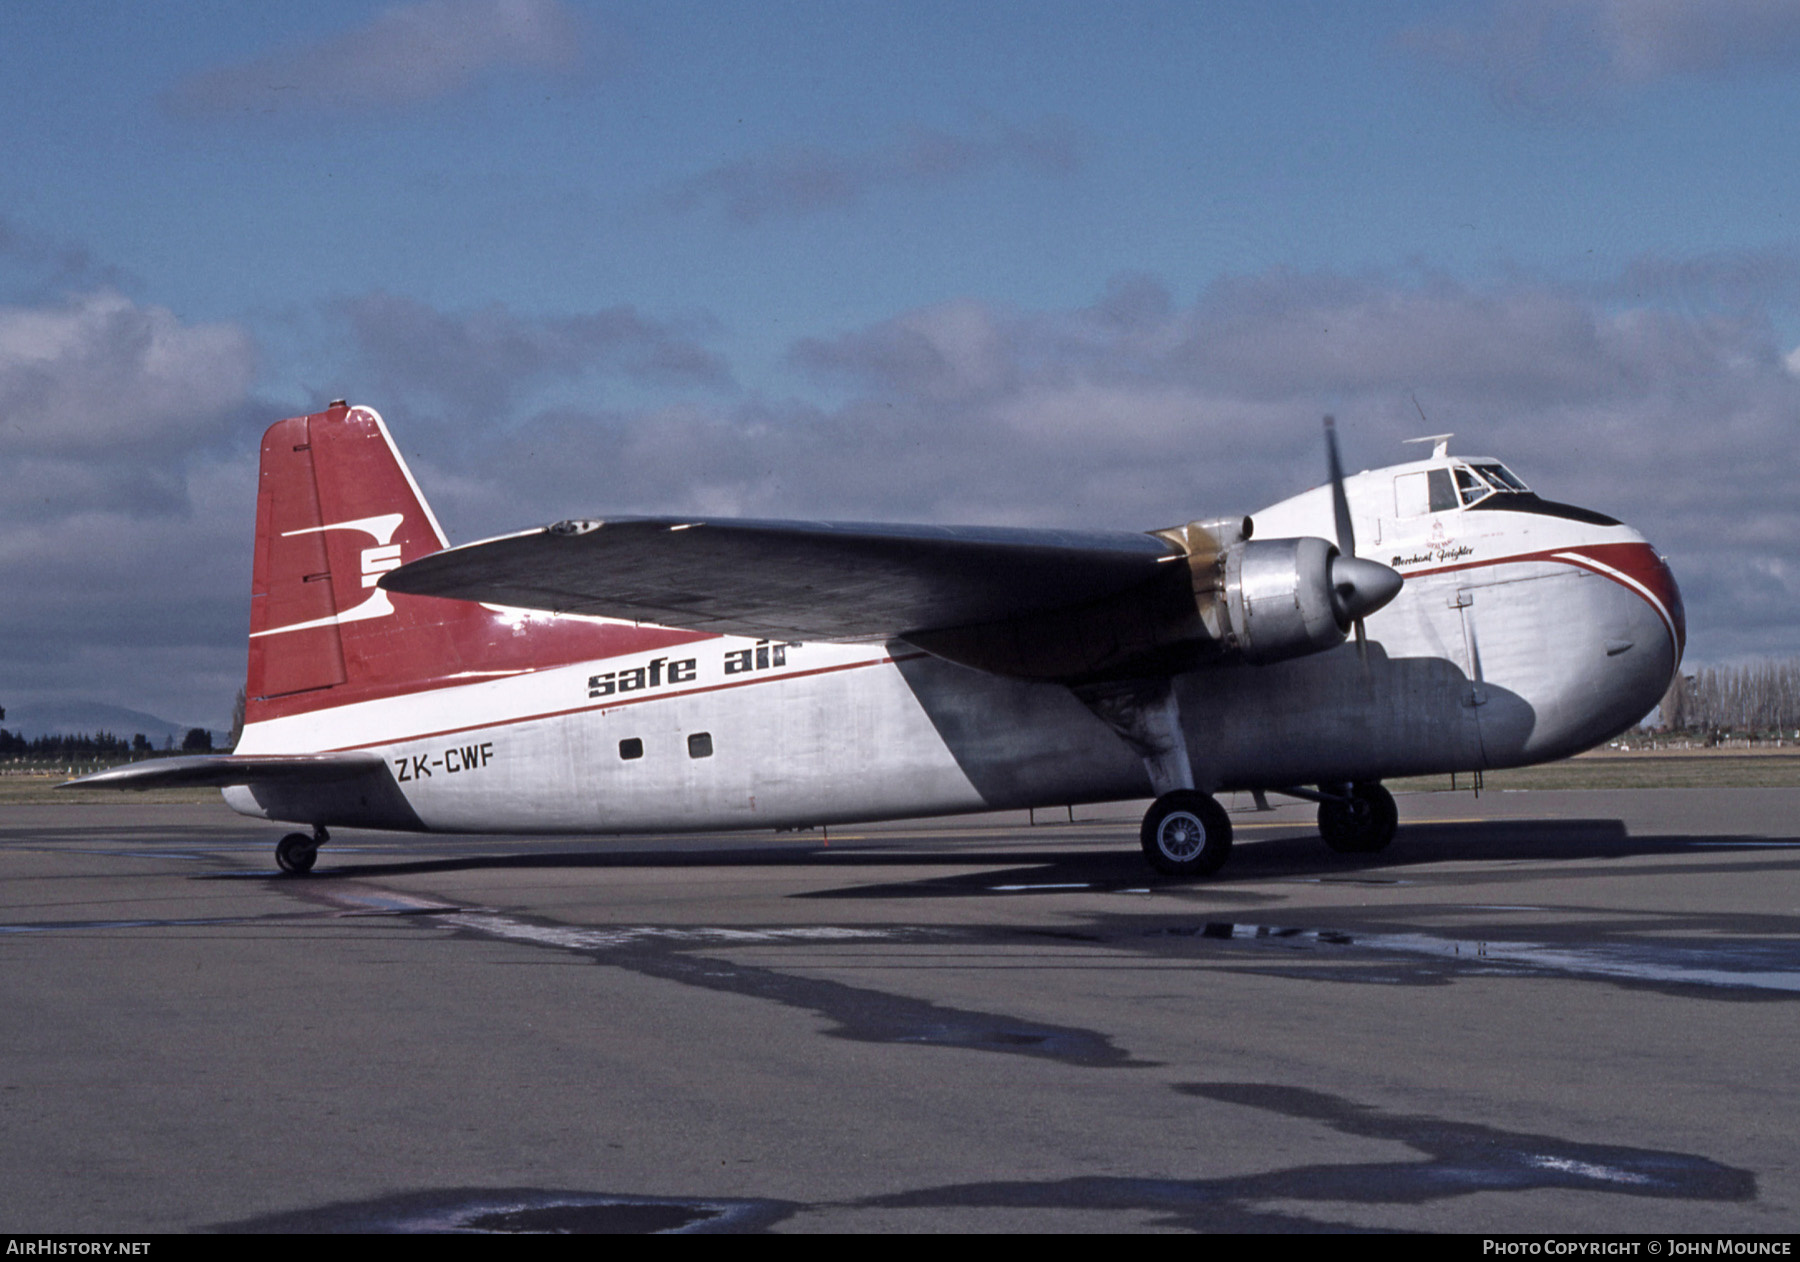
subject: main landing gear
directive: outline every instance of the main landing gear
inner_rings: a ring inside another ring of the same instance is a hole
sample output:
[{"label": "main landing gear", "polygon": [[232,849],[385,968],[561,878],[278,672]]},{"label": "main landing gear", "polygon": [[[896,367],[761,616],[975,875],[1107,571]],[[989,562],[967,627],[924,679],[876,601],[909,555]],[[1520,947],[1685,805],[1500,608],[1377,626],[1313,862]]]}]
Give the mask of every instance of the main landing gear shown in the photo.
[{"label": "main landing gear", "polygon": [[1141,845],[1150,864],[1164,874],[1176,876],[1207,876],[1217,871],[1228,858],[1232,842],[1232,827],[1225,810],[1209,795],[1189,788],[1167,792],[1156,799],[1144,818],[1140,835]]},{"label": "main landing gear", "polygon": [[[1228,815],[1210,795],[1189,788],[1167,792],[1156,799],[1144,819],[1139,836],[1145,856],[1158,871],[1171,876],[1199,877],[1212,875],[1227,861],[1232,843],[1232,829]],[[1384,850],[1397,834],[1398,812],[1392,794],[1376,781],[1322,786],[1317,791],[1296,787],[1278,791],[1317,802],[1320,834],[1330,850],[1343,854],[1373,854]]]},{"label": "main landing gear", "polygon": [[318,848],[329,840],[329,835],[323,825],[315,825],[314,831],[310,836],[303,833],[287,834],[277,845],[275,854],[279,869],[290,875],[304,875],[312,870],[316,860]]},{"label": "main landing gear", "polygon": [[1350,854],[1371,854],[1383,850],[1392,840],[1397,829],[1397,808],[1391,793],[1377,782],[1363,782],[1351,785],[1335,786],[1336,792],[1332,797],[1321,797],[1318,815],[1320,833],[1327,846],[1335,852]]}]

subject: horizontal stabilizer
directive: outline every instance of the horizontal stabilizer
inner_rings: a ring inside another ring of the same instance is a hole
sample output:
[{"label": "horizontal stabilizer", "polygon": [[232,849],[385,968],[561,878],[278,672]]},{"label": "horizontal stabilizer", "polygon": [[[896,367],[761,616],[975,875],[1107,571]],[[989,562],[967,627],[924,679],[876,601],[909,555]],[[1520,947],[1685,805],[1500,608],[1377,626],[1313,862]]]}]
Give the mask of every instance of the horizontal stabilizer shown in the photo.
[{"label": "horizontal stabilizer", "polygon": [[325,753],[272,755],[199,755],[145,760],[108,769],[65,782],[59,788],[102,788],[126,790],[202,786],[319,784],[346,780],[385,767],[382,757],[370,750]]},{"label": "horizontal stabilizer", "polygon": [[1172,544],[1149,534],[981,527],[673,518],[626,518],[603,521],[575,521],[443,551],[418,559],[384,575],[380,586],[395,592],[628,620],[723,634],[835,641],[877,641],[917,632],[1003,621],[1112,598],[1149,582],[1184,553]]}]

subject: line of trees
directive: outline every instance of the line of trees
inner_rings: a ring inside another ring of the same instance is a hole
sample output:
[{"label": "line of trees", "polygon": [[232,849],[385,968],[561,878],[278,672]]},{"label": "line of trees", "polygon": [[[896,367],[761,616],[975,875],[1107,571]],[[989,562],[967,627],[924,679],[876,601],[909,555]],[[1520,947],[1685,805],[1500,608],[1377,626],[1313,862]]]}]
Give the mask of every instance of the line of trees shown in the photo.
[{"label": "line of trees", "polygon": [[1767,661],[1734,667],[1705,668],[1675,680],[1661,702],[1661,726],[1666,730],[1759,732],[1800,731],[1800,657],[1781,661]]},{"label": "line of trees", "polygon": [[[144,733],[134,734],[129,740],[103,730],[91,734],[67,734],[43,736],[27,740],[23,735],[0,728],[0,760],[66,762],[134,760],[176,753],[173,736],[167,736],[160,751]],[[186,733],[179,751],[185,753],[204,753],[213,751],[212,734],[205,728],[191,728]],[[0,721],[5,720],[6,710],[0,705]],[[244,694],[240,689],[239,703],[240,713]],[[233,743],[238,732],[234,727]]]},{"label": "line of trees", "polygon": [[50,735],[27,739],[21,734],[0,728],[0,759],[54,762],[126,761],[184,752],[210,752],[213,748],[211,735],[206,729],[189,729],[178,752],[171,735],[160,750],[142,733],[126,738],[104,731],[88,734]]}]

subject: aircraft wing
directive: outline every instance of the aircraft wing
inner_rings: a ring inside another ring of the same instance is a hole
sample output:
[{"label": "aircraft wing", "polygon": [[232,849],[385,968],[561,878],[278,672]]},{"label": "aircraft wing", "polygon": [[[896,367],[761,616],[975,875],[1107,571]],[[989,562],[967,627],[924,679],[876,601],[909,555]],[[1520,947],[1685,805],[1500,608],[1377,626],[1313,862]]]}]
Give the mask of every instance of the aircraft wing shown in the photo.
[{"label": "aircraft wing", "polygon": [[830,641],[879,641],[933,630],[1006,622],[1108,600],[1151,583],[1171,568],[1186,555],[1175,544],[1149,534],[980,527],[636,517],[569,522],[438,552],[387,573],[380,586],[393,591],[557,612],[602,616],[725,634]]},{"label": "aircraft wing", "polygon": [[157,788],[259,784],[315,784],[345,780],[385,766],[381,756],[371,751],[347,751],[326,753],[275,755],[196,755],[146,760],[99,771],[64,783],[57,788],[107,788],[137,790]]}]

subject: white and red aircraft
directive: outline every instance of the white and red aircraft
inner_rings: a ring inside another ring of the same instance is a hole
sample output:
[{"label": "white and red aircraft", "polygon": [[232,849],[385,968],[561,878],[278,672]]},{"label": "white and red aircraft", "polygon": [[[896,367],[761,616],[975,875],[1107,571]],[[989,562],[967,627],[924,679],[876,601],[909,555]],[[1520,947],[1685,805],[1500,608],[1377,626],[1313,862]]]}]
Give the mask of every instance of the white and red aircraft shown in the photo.
[{"label": "white and red aircraft", "polygon": [[1155,796],[1141,829],[1148,860],[1167,874],[1211,874],[1227,859],[1232,825],[1212,795],[1225,790],[1273,791],[1318,801],[1321,833],[1335,851],[1379,851],[1398,820],[1384,777],[1516,766],[1563,757],[1607,740],[1654,707],[1679,664],[1685,632],[1680,596],[1666,565],[1638,532],[1594,511],[1543,501],[1495,459],[1450,457],[1442,435],[1427,459],[1343,477],[1328,418],[1329,483],[1252,514],[1142,533],[675,518],[578,519],[451,549],[377,413],[343,404],[271,426],[262,445],[244,730],[234,753],[139,762],[73,782],[126,788],[214,783],[241,813],[312,826],[278,844],[281,869],[309,872],[330,825],[418,831],[588,834],[798,826]]}]

